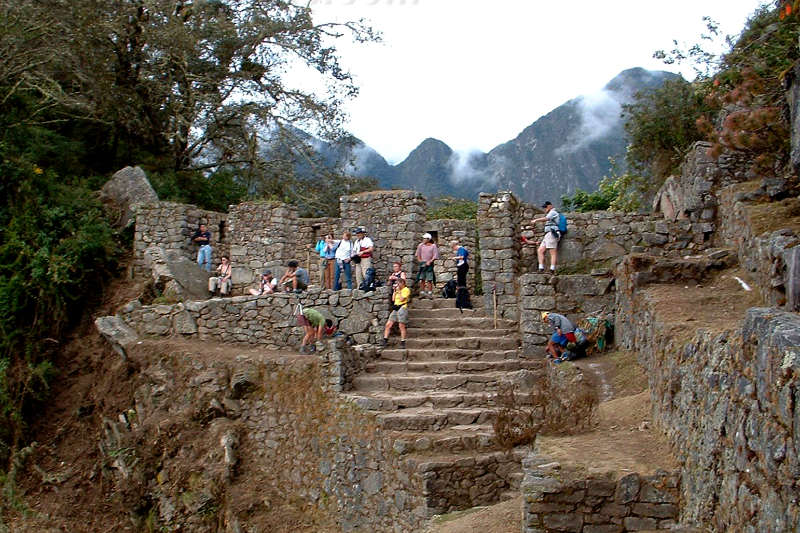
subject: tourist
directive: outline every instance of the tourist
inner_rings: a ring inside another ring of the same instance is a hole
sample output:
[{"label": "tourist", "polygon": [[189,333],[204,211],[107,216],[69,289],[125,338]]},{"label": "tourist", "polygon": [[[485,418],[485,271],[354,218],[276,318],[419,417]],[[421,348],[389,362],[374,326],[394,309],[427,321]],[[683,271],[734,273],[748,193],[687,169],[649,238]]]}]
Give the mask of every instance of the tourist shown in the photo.
[{"label": "tourist", "polygon": [[211,243],[211,234],[206,225],[201,223],[191,240],[199,245],[197,256],[197,263],[208,272],[211,272],[212,250]]},{"label": "tourist", "polygon": [[299,292],[306,290],[310,281],[308,271],[305,269],[301,268],[296,260],[290,260],[287,265],[288,266],[287,270],[278,282],[285,292],[291,292],[289,291]]},{"label": "tourist", "polygon": [[230,293],[232,286],[231,276],[232,274],[232,266],[228,257],[223,255],[221,259],[221,263],[216,270],[218,275],[210,277],[208,281],[208,288],[212,298],[218,289],[221,296],[225,296]]},{"label": "tourist", "polygon": [[334,275],[336,259],[335,255],[338,241],[335,241],[332,234],[327,234],[324,238],[319,241],[316,246],[316,250],[320,256],[320,287],[331,290],[334,286]]},{"label": "tourist", "polygon": [[353,244],[351,240],[351,233],[345,230],[342,235],[342,239],[336,243],[335,262],[334,290],[339,290],[342,288],[341,283],[341,273],[344,272],[346,281],[347,289],[352,289],[352,272],[351,257],[353,254]]},{"label": "tourist", "polygon": [[553,332],[547,344],[546,351],[548,357],[559,359],[562,351],[566,347],[568,343],[576,343],[575,328],[571,321],[561,314],[550,312],[541,312],[542,321],[549,325],[553,328]]},{"label": "tourist", "polygon": [[411,291],[406,285],[406,280],[400,277],[397,281],[392,295],[393,307],[385,327],[383,338],[380,345],[386,347],[393,324],[397,323],[400,330],[401,340],[400,345],[403,350],[406,346],[406,329],[408,321],[408,304],[410,297]]},{"label": "tourist", "polygon": [[256,296],[274,293],[276,290],[278,283],[277,278],[273,277],[271,270],[265,270],[262,274],[258,288],[250,289],[250,294]]},{"label": "tourist", "polygon": [[[550,259],[550,273],[555,273],[557,261],[557,248],[561,235],[558,228],[559,214],[555,209],[551,202],[547,201],[541,206],[545,211],[544,216],[532,220],[530,224],[534,225],[539,222],[544,222],[544,236],[537,250],[538,262],[538,270],[541,274],[545,272],[544,262],[545,250],[549,251]],[[526,238],[522,237],[523,244],[528,242]]]},{"label": "tourist", "polygon": [[457,273],[457,287],[466,287],[466,277],[469,269],[468,260],[468,252],[465,247],[461,246],[458,240],[451,240],[451,248],[455,254],[453,259],[456,261]]},{"label": "tourist", "polygon": [[355,265],[355,270],[356,286],[360,287],[366,276],[366,270],[372,267],[372,258],[374,250],[374,243],[367,235],[366,231],[363,227],[359,227],[356,232],[357,239],[353,246],[352,261]]},{"label": "tourist", "polygon": [[434,261],[439,258],[439,251],[437,245],[433,242],[431,233],[425,233],[423,236],[423,242],[419,244],[416,250],[415,257],[419,264],[419,269],[417,279],[420,284],[420,298],[426,297],[433,299],[433,289],[435,284]]},{"label": "tourist", "polygon": [[316,349],[313,342],[322,338],[326,323],[324,316],[318,310],[311,308],[303,308],[302,313],[297,316],[298,324],[304,327],[305,334],[302,340],[300,349],[300,353],[313,353]]},{"label": "tourist", "polygon": [[406,273],[402,269],[402,264],[398,261],[392,263],[392,271],[387,281],[386,285],[391,287],[393,291],[397,283],[397,281],[401,280],[406,281],[407,277]]}]

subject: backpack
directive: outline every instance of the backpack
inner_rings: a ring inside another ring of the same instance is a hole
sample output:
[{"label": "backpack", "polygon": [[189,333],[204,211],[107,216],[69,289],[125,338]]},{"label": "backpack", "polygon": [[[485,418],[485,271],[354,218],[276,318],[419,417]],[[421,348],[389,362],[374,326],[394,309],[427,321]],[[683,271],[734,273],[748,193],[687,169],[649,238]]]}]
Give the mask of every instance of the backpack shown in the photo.
[{"label": "backpack", "polygon": [[473,309],[470,298],[469,291],[466,287],[460,287],[457,289],[456,302],[456,306],[463,314],[463,309]]},{"label": "backpack", "polygon": [[377,287],[375,276],[375,269],[371,267],[365,270],[364,278],[361,284],[358,288],[363,291],[368,292],[375,291]]},{"label": "backpack", "polygon": [[565,215],[563,214],[559,214],[558,222],[557,224],[559,233],[563,236],[567,231],[567,219]]},{"label": "backpack", "polygon": [[447,299],[451,298],[455,298],[457,296],[456,291],[457,283],[455,279],[450,279],[445,285],[442,290],[442,297]]}]

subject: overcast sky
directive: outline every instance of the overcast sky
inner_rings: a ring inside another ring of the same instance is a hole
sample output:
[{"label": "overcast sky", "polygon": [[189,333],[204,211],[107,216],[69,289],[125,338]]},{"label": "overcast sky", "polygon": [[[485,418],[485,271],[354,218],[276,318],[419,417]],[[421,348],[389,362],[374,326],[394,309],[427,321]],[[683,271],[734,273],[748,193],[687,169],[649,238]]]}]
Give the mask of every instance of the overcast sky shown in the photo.
[{"label": "overcast sky", "polygon": [[[365,18],[384,35],[382,44],[355,45],[341,41],[338,45],[343,64],[355,75],[361,94],[347,105],[350,131],[393,163],[401,162],[425,137],[437,137],[459,152],[474,149],[485,151],[511,139],[539,117],[572,98],[596,92],[623,69],[639,66],[653,70],[680,71],[652,58],[654,50],[671,48],[673,38],[688,45],[698,42],[705,25],[701,19],[705,14],[720,23],[722,33],[738,34],[750,14],[761,4],[758,0],[674,0],[670,2],[653,2],[646,0],[572,0],[568,2],[537,0],[310,0],[317,21],[341,21]],[[691,79],[692,71],[686,66],[684,76]]]}]

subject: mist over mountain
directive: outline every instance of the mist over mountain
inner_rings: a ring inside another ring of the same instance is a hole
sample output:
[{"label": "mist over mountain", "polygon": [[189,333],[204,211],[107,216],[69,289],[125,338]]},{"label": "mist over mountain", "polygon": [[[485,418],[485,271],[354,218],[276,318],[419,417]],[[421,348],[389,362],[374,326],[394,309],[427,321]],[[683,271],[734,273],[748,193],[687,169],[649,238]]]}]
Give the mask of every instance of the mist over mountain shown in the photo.
[{"label": "mist over mountain", "polygon": [[576,189],[594,190],[603,176],[609,173],[609,156],[622,163],[628,142],[620,115],[623,105],[632,101],[635,94],[642,90],[656,88],[677,75],[669,72],[631,68],[614,77],[600,92],[571,99],[538,119],[511,140],[499,145],[488,152],[456,152],[440,139],[427,138],[399,164],[392,166],[374,150],[359,140],[352,146],[338,146],[320,142],[324,146],[317,149],[325,153],[324,159],[346,161],[346,169],[355,175],[375,177],[382,188],[415,189],[431,199],[443,195],[475,199],[478,193],[511,190],[525,201],[540,203],[545,200],[558,201],[561,195],[574,193]]}]

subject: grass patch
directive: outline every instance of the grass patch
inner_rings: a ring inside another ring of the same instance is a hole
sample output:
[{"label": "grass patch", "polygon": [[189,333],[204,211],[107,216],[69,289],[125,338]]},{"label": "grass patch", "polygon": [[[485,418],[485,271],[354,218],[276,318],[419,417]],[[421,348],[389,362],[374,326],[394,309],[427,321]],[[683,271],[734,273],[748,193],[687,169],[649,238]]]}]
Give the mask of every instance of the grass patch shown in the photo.
[{"label": "grass patch", "polygon": [[800,233],[800,198],[788,198],[780,201],[752,204],[747,205],[748,216],[754,235],[761,235],[765,233],[770,233],[780,229],[789,229],[794,231]]}]

